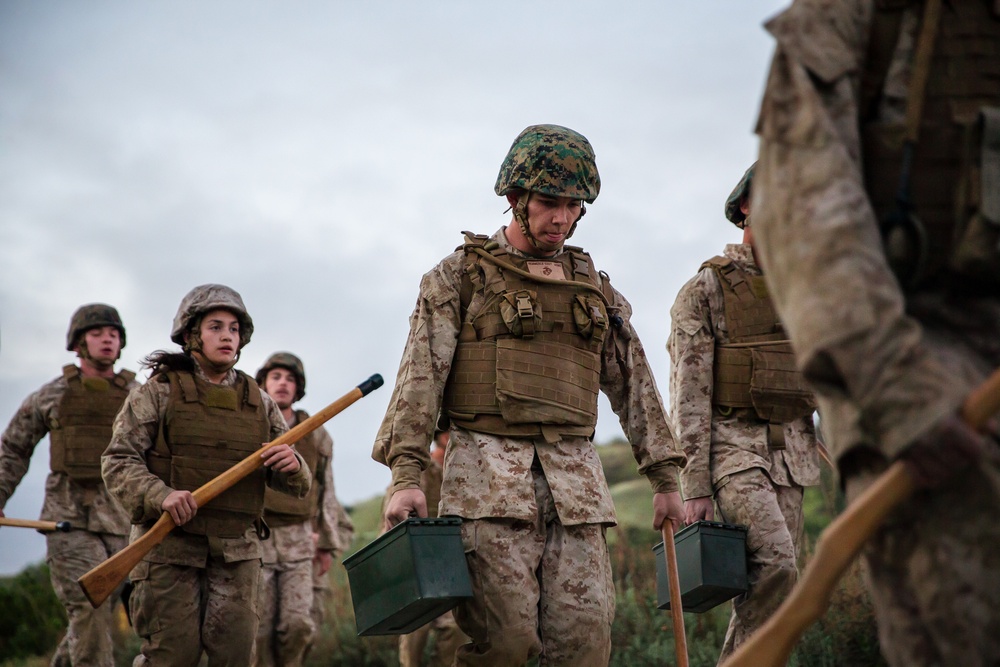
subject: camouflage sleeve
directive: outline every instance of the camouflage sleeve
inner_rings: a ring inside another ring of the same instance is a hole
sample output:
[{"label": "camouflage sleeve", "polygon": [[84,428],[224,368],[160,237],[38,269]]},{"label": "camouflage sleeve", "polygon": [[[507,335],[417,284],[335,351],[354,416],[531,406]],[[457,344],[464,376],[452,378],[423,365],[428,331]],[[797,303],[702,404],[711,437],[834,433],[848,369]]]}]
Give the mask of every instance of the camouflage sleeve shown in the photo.
[{"label": "camouflage sleeve", "polygon": [[903,296],[885,260],[877,223],[867,197],[862,176],[858,127],[859,63],[866,52],[871,5],[857,0],[840,3],[800,0],[767,26],[779,43],[771,67],[757,127],[762,142],[754,186],[754,229],[771,293],[796,349],[799,366],[818,394],[838,405],[850,405],[866,434],[864,439],[876,443],[884,454],[892,458],[939,419],[957,408],[966,390],[952,381],[924,344],[920,325],[905,313]]},{"label": "camouflage sleeve", "polygon": [[710,466],[713,377],[715,338],[708,294],[711,289],[719,290],[718,278],[712,269],[704,269],[681,288],[671,309],[671,329],[668,348],[671,361],[670,376],[670,396],[672,421],[677,438],[687,457],[687,464],[681,474],[684,497],[688,499],[713,495]]},{"label": "camouflage sleeve", "polygon": [[336,556],[345,551],[349,543],[345,544],[338,526],[338,519],[341,507],[335,493],[333,470],[333,441],[326,429],[322,428],[317,430],[319,455],[315,475],[315,483],[320,484],[317,512],[314,522],[314,529],[318,536],[317,549],[333,551]]},{"label": "camouflage sleeve", "polygon": [[462,253],[454,253],[422,277],[418,299],[410,320],[410,330],[390,402],[373,449],[372,458],[392,468],[393,491],[404,488],[419,488],[421,471],[429,465],[429,445],[442,400],[443,391],[449,374],[461,324],[460,281],[463,257]]},{"label": "camouflage sleeve", "polygon": [[29,467],[31,458],[36,446],[49,431],[47,415],[59,401],[66,384],[56,380],[47,384],[26,398],[0,438],[0,508],[4,507],[26,473]]},{"label": "camouflage sleeve", "polygon": [[[301,499],[308,493],[311,483],[312,473],[302,456],[295,452],[300,466],[299,470],[292,474],[275,472],[270,469],[266,470],[267,485],[275,490]],[[261,395],[270,425],[270,435],[272,441],[289,430],[280,409],[272,398],[261,389]]]},{"label": "camouflage sleeve", "polygon": [[685,464],[685,457],[678,448],[664,409],[662,401],[642,345],[630,322],[631,306],[620,293],[612,289],[615,305],[622,319],[621,327],[613,326],[605,340],[602,363],[601,388],[607,396],[631,445],[633,455],[638,463],[638,472],[647,477],[656,493],[671,492],[678,490],[677,469]]},{"label": "camouflage sleeve", "polygon": [[146,454],[155,444],[160,423],[164,415],[169,388],[167,383],[151,380],[129,394],[114,421],[111,441],[102,456],[102,476],[109,491],[127,512],[133,524],[155,521],[162,513],[162,502],[173,490],[147,468]]}]

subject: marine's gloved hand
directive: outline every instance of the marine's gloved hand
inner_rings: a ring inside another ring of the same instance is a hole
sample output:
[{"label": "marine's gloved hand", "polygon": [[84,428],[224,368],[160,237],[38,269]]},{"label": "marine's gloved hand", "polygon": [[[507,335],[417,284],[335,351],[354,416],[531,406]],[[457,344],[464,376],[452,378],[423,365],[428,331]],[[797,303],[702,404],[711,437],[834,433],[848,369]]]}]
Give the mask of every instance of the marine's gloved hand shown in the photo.
[{"label": "marine's gloved hand", "polygon": [[672,522],[672,528],[674,533],[684,526],[683,521],[684,516],[682,499],[679,492],[671,492],[669,493],[654,493],[653,502],[654,515],[653,522],[653,526],[654,530],[660,531],[664,521],[668,519]]},{"label": "marine's gloved hand", "polygon": [[972,428],[956,414],[944,418],[903,452],[900,457],[907,465],[919,488],[935,488],[946,482],[962,470],[976,462],[981,458],[988,445],[989,439]]},{"label": "marine's gloved hand", "polygon": [[394,492],[386,508],[383,520],[383,531],[389,529],[413,515],[424,519],[428,516],[426,498],[422,490],[418,488],[399,489]]}]

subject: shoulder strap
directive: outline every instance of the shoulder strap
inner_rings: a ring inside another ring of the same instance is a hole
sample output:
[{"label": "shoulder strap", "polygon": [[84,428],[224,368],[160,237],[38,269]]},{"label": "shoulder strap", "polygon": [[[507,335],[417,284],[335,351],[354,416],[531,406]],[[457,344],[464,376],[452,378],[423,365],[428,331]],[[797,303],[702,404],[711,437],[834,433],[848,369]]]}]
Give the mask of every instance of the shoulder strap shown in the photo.
[{"label": "shoulder strap", "polygon": [[504,291],[503,276],[490,268],[481,266],[479,257],[505,257],[507,253],[500,244],[493,241],[490,236],[464,231],[466,243],[458,248],[466,252],[466,262],[460,287],[460,298],[463,320],[471,302],[473,294],[477,291],[489,288],[500,292]]},{"label": "shoulder strap", "polygon": [[135,379],[136,375],[132,370],[124,369],[115,375],[113,383],[120,388],[124,389]]},{"label": "shoulder strap", "polygon": [[262,403],[261,392],[260,387],[254,379],[242,371],[237,371],[238,376],[245,384],[244,400],[249,405],[255,408],[259,407]]},{"label": "shoulder strap", "polygon": [[182,400],[187,403],[198,402],[199,399],[196,382],[192,373],[187,371],[177,371],[173,370],[166,373],[172,388],[176,386],[180,389]]}]

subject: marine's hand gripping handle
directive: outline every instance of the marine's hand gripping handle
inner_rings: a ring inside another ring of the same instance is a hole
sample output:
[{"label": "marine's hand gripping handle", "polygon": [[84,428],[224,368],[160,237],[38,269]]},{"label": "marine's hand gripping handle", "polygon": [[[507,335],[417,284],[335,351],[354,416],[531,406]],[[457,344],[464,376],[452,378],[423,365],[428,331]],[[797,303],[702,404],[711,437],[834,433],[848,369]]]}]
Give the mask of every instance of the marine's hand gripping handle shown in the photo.
[{"label": "marine's hand gripping handle", "polygon": [[[785,665],[795,645],[805,630],[825,612],[831,595],[841,576],[890,512],[912,494],[917,487],[904,461],[896,461],[838,517],[824,530],[817,543],[815,553],[797,585],[768,621],[755,633],[724,663],[725,667],[780,667]],[[962,418],[974,429],[983,430],[989,421],[1000,409],[1000,369],[968,395],[961,411]]]}]

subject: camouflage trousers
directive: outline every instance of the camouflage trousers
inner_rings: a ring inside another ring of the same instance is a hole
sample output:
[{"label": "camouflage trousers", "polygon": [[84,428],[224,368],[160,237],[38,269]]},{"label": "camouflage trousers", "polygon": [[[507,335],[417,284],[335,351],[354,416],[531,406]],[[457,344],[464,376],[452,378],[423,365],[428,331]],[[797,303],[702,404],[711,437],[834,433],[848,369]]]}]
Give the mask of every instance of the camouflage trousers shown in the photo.
[{"label": "camouflage trousers", "polygon": [[260,667],[272,667],[277,664],[286,667],[301,667],[317,630],[312,617],[313,597],[313,566],[312,559],[270,563],[264,564],[262,572],[262,588],[260,606],[260,624],[257,632],[255,666]]},{"label": "camouflage trousers", "polygon": [[[942,666],[983,667],[1000,665],[1000,522],[995,515],[1000,507],[1000,444],[974,469],[967,470],[939,489],[919,492],[892,515],[864,550],[864,564],[876,611],[882,653],[893,667],[932,667]],[[849,502],[870,485],[879,470],[868,470],[849,479],[846,486]]]},{"label": "camouflage trousers", "polygon": [[773,484],[768,475],[758,467],[725,476],[721,481],[715,496],[721,518],[726,523],[747,526],[747,561],[748,591],[733,600],[733,609],[719,661],[721,663],[744,641],[769,618],[789,593],[797,580],[797,557],[803,529],[803,488],[798,486],[787,487]]},{"label": "camouflage trousers", "polygon": [[142,562],[132,571],[131,578],[135,587],[130,598],[130,606],[134,629],[142,640],[141,652],[134,660],[133,667],[162,666],[181,667],[198,665],[203,652],[207,655],[209,667],[246,667],[252,663],[255,635],[259,624],[258,607],[260,592],[261,566],[259,559],[227,563],[220,557],[210,556],[204,568],[169,564]]},{"label": "camouflage trousers", "polygon": [[53,665],[58,665],[68,657],[72,665],[85,666],[112,667],[114,663],[112,638],[113,620],[112,611],[118,599],[118,590],[97,609],[93,609],[77,582],[78,578],[124,547],[127,542],[127,537],[105,534],[99,534],[80,530],[67,533],[56,532],[47,535],[47,558],[52,586],[66,610],[69,622],[67,631],[53,659]]},{"label": "camouflage trousers", "polygon": [[311,610],[311,616],[316,634],[319,635],[323,626],[326,615],[327,607],[332,597],[329,580],[329,573],[324,575],[320,575],[314,561],[313,566],[312,582],[313,598]]},{"label": "camouflage trousers", "polygon": [[458,627],[453,614],[449,611],[414,631],[399,638],[399,659],[400,667],[421,667],[423,655],[431,633],[435,634],[435,645],[428,667],[450,667],[454,664],[454,660],[458,647],[469,640]]},{"label": "camouflage trousers", "polygon": [[610,657],[611,629],[615,608],[614,589],[604,527],[598,524],[563,526],[558,519],[549,487],[540,469],[533,468],[538,516],[535,522],[507,519],[480,519],[463,521],[462,537],[472,582],[473,597],[455,608],[456,623],[472,640],[457,649],[456,666],[519,667],[536,655],[540,666],[607,667]]}]

